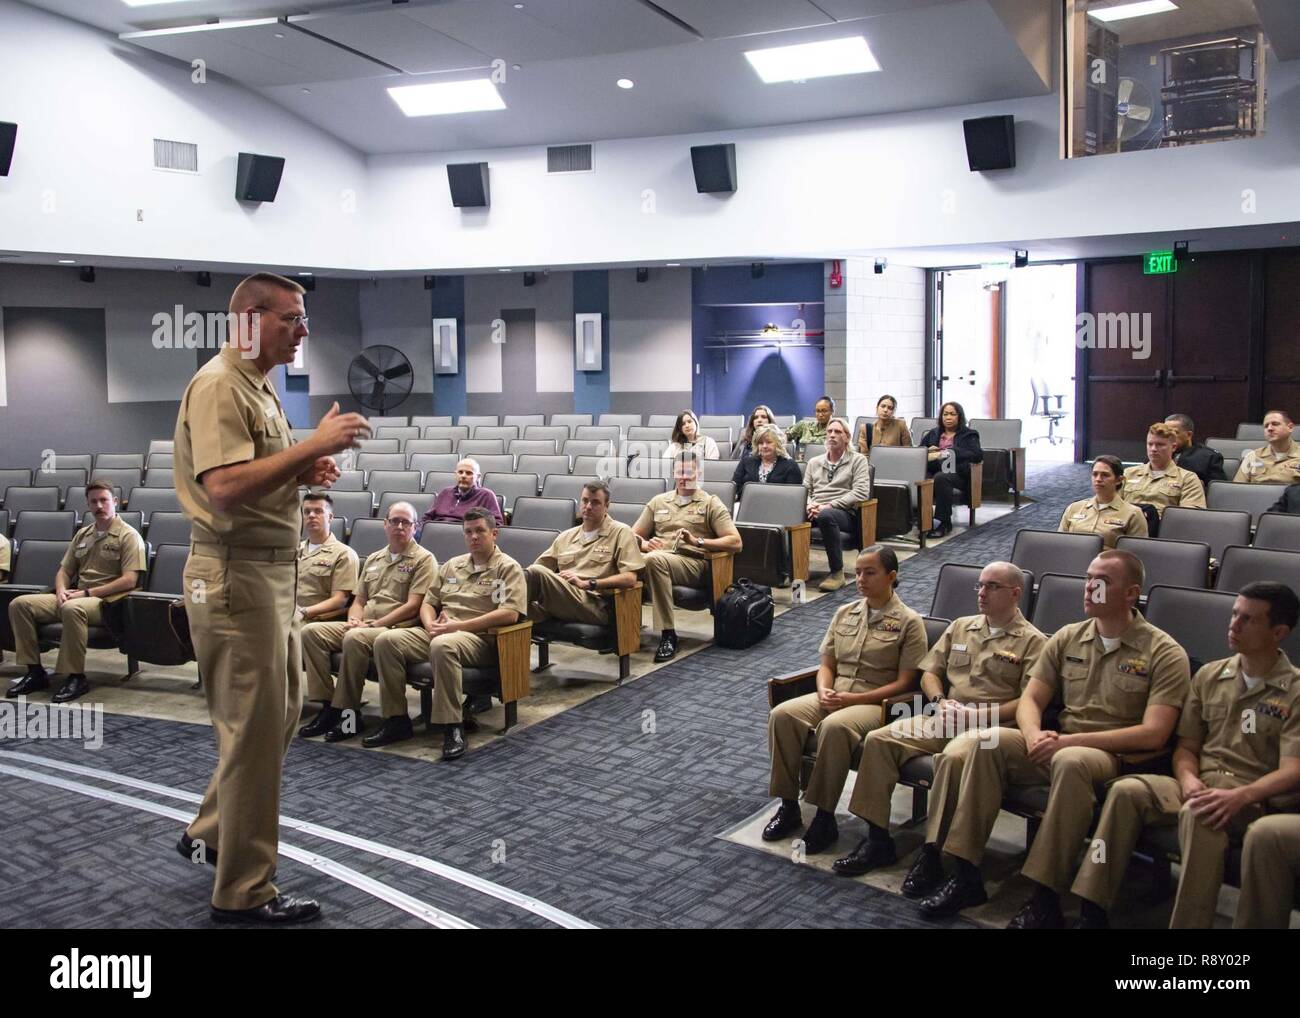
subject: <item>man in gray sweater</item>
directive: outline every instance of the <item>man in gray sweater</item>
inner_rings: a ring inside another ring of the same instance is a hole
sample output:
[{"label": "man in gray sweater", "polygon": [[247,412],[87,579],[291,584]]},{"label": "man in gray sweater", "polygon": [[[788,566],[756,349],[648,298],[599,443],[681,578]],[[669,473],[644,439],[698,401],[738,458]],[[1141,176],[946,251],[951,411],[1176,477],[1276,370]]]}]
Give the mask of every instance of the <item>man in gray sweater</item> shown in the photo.
[{"label": "man in gray sweater", "polygon": [[804,484],[807,495],[807,517],[820,532],[829,563],[829,575],[818,585],[821,591],[835,591],[845,584],[840,531],[850,531],[860,547],[861,537],[857,503],[870,498],[869,466],[867,457],[849,448],[850,430],[846,419],[837,417],[829,422],[826,429],[826,453],[812,459],[805,467]]}]

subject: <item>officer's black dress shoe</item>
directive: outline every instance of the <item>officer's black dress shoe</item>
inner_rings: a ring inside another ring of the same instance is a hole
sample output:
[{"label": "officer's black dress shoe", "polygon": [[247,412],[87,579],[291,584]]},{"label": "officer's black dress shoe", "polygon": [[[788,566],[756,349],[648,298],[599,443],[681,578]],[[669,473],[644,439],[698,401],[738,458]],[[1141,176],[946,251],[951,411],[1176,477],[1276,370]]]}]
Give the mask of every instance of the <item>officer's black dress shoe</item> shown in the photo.
[{"label": "officer's black dress shoe", "polygon": [[363,739],[363,746],[370,748],[380,747],[409,739],[414,735],[413,727],[410,717],[405,714],[384,718],[382,726],[377,732]]},{"label": "officer's black dress shoe", "polygon": [[779,840],[803,826],[803,822],[801,812],[797,804],[788,804],[783,802],[776,813],[764,828],[761,836],[764,841],[774,841]]},{"label": "officer's black dress shoe", "polygon": [[951,533],[952,529],[952,523],[940,523],[935,524],[926,534],[927,539],[939,539]]},{"label": "officer's black dress shoe", "polygon": [[313,920],[319,917],[320,911],[318,903],[312,900],[281,894],[265,903],[252,909],[240,910],[230,910],[211,908],[211,917],[215,922],[229,923],[284,924]]},{"label": "officer's black dress shoe", "polygon": [[982,880],[978,878],[965,878],[958,872],[949,877],[936,892],[922,900],[919,905],[921,912],[929,918],[941,918],[954,915],[966,908],[985,903],[988,899]]},{"label": "officer's black dress shoe", "polygon": [[49,678],[44,669],[37,666],[29,666],[27,673],[12,684],[6,692],[6,698],[11,698],[49,689]]},{"label": "officer's black dress shoe", "polygon": [[335,743],[345,741],[355,737],[364,731],[364,724],[359,710],[352,711],[344,710],[334,726],[324,734],[324,742]]},{"label": "officer's black dress shoe", "polygon": [[309,738],[324,735],[334,728],[340,719],[342,714],[341,710],[326,703],[313,720],[300,728],[298,732],[298,736]]},{"label": "officer's black dress shoe", "polygon": [[1046,902],[1036,895],[1028,901],[1008,924],[1006,929],[1063,929],[1065,924],[1059,902]]},{"label": "officer's black dress shoe", "polygon": [[677,639],[675,634],[664,633],[654,656],[654,662],[659,663],[667,661],[674,657],[677,651]]},{"label": "officer's black dress shoe", "polygon": [[66,703],[85,695],[91,688],[85,675],[79,673],[69,675],[61,688],[50,697],[53,703]]},{"label": "officer's black dress shoe", "polygon": [[464,711],[468,714],[480,714],[492,709],[492,698],[490,694],[484,694],[480,695],[473,695],[467,696],[464,705]]},{"label": "officer's black dress shoe", "polygon": [[447,761],[457,759],[464,755],[467,748],[462,724],[448,724],[445,729],[442,753],[442,760]]},{"label": "officer's black dress shoe", "polygon": [[839,834],[837,825],[833,814],[819,809],[813,820],[809,825],[803,839],[804,854],[817,854],[826,850],[838,839]]},{"label": "officer's black dress shoe", "polygon": [[865,836],[854,851],[834,862],[832,868],[836,874],[844,876],[856,876],[864,874],[877,867],[891,864],[897,860],[896,848],[892,839],[884,840],[874,840]]},{"label": "officer's black dress shoe", "polygon": [[176,846],[177,853],[190,862],[204,862],[215,867],[217,863],[217,848],[204,845],[202,857],[197,860],[195,855],[197,848],[196,843],[187,833],[183,832]]},{"label": "officer's black dress shoe", "polygon": [[904,896],[914,900],[923,898],[934,892],[944,880],[944,872],[939,851],[935,845],[927,843],[922,848],[903,882],[901,889]]}]

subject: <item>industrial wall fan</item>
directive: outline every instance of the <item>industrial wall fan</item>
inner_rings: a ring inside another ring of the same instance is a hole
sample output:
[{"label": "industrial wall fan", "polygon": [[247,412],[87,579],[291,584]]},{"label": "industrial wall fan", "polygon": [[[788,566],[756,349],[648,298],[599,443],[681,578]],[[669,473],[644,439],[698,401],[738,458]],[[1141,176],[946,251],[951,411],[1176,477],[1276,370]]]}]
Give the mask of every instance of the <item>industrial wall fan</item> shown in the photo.
[{"label": "industrial wall fan", "polygon": [[355,399],[366,409],[383,415],[403,402],[413,389],[413,371],[409,360],[399,349],[386,345],[373,345],[362,350],[352,361],[348,370],[349,388]]},{"label": "industrial wall fan", "polygon": [[1119,83],[1116,110],[1118,122],[1118,134],[1120,143],[1131,140],[1146,130],[1152,119],[1154,108],[1150,89],[1143,82],[1123,76]]}]

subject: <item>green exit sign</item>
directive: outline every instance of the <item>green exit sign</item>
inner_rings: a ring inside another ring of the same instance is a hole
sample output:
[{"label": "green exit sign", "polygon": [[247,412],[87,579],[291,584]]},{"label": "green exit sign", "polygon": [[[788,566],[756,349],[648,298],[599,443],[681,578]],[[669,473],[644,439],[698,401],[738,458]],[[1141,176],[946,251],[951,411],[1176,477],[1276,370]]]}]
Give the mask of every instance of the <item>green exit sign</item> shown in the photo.
[{"label": "green exit sign", "polygon": [[1172,250],[1150,252],[1144,255],[1144,274],[1167,274],[1177,272],[1178,263]]}]

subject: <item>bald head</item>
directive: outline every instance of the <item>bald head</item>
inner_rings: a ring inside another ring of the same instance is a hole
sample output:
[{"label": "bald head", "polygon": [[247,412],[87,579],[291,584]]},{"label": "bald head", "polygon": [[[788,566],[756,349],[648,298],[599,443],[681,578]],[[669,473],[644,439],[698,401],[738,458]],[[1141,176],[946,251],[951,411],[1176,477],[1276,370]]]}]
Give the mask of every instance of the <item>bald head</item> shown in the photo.
[{"label": "bald head", "polygon": [[1014,564],[1004,561],[995,561],[988,564],[981,570],[977,587],[977,599],[979,611],[987,617],[990,625],[1003,629],[1014,619],[1025,582],[1024,572]]}]

